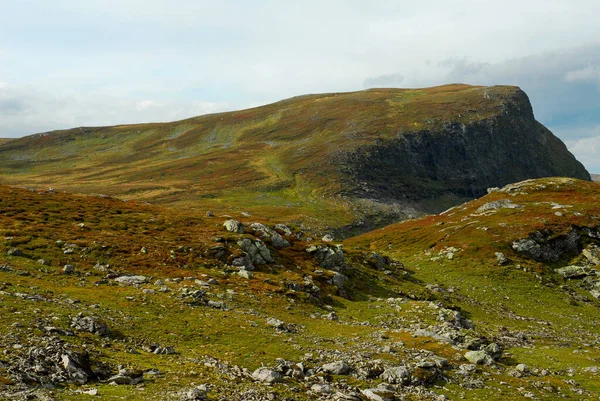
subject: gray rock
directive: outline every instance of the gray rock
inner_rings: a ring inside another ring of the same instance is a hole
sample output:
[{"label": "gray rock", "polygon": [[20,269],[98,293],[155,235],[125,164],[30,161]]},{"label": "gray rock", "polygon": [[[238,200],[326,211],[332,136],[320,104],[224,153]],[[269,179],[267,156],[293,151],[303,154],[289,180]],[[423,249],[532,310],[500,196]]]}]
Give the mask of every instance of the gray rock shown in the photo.
[{"label": "gray rock", "polygon": [[490,202],[483,205],[476,210],[476,213],[482,213],[490,211],[495,211],[499,209],[513,209],[522,208],[522,206],[514,203],[510,200],[506,199]]},{"label": "gray rock", "polygon": [[495,255],[496,256],[498,265],[502,266],[508,264],[509,262],[508,257],[507,259],[503,252],[496,252]]},{"label": "gray rock", "polygon": [[329,269],[336,271],[343,271],[346,267],[345,258],[342,245],[338,245],[332,246],[326,245],[328,246],[313,246],[309,247],[306,251],[315,257],[320,266]]},{"label": "gray rock", "polygon": [[311,387],[311,391],[318,394],[331,394],[334,392],[333,387],[329,384],[324,384],[316,383],[318,384],[313,384]]},{"label": "gray rock", "polygon": [[63,268],[63,272],[68,274],[73,273],[75,269],[74,270],[74,265],[70,264],[65,264]]},{"label": "gray rock", "polygon": [[243,224],[242,223],[238,221],[233,219],[229,219],[223,223],[223,225],[226,229],[228,231],[235,233],[243,233],[245,232],[245,228]]},{"label": "gray rock", "polygon": [[165,347],[161,347],[159,346],[154,349],[152,353],[154,354],[161,355],[172,355],[176,353],[173,347],[169,346]]},{"label": "gray rock", "polygon": [[278,372],[274,370],[265,367],[261,367],[252,372],[252,377],[256,380],[263,383],[271,384],[281,382],[283,381],[283,376]]},{"label": "gray rock", "polygon": [[115,278],[114,281],[124,285],[138,285],[143,284],[148,282],[148,278],[144,276],[138,275],[132,275],[130,276],[123,276]]},{"label": "gray rock", "polygon": [[277,249],[282,249],[290,246],[290,243],[285,239],[276,231],[260,223],[251,223],[248,227],[247,231],[252,232],[256,236],[261,238],[271,243],[272,246]]},{"label": "gray rock", "polygon": [[282,321],[278,319],[274,318],[269,318],[268,317],[267,322],[268,325],[280,330],[285,330],[285,323]]},{"label": "gray rock", "polygon": [[362,394],[370,401],[394,401],[395,399],[394,392],[390,390],[383,388],[372,388],[370,389],[361,390]]},{"label": "gray rock", "polygon": [[206,388],[195,387],[185,390],[180,393],[180,401],[208,401],[210,400],[207,394]]},{"label": "gray rock", "polygon": [[590,244],[582,251],[582,254],[587,260],[590,265],[600,265],[600,247],[596,245]]},{"label": "gray rock", "polygon": [[333,235],[329,234],[327,234],[322,237],[322,241],[327,242],[332,242],[334,239]]},{"label": "gray rock", "polygon": [[523,373],[528,373],[529,371],[529,367],[525,364],[519,364],[515,367],[515,371],[516,370]]},{"label": "gray rock", "polygon": [[386,382],[392,384],[406,384],[410,382],[411,376],[411,372],[408,367],[399,366],[395,367],[391,367],[386,369],[381,376],[381,379]]},{"label": "gray rock", "polygon": [[96,318],[89,316],[84,316],[83,313],[79,313],[78,315],[72,318],[71,323],[71,327],[77,330],[92,333],[101,336],[105,336],[109,334],[109,330],[107,324]]},{"label": "gray rock", "polygon": [[494,363],[493,358],[484,351],[480,350],[481,351],[469,351],[464,355],[467,360],[472,363],[478,365],[491,365]]},{"label": "gray rock", "polygon": [[329,363],[322,366],[322,370],[327,373],[329,373],[335,375],[345,375],[349,373],[350,373],[351,369],[350,365],[344,361],[334,361],[336,362]]},{"label": "gray rock", "polygon": [[12,248],[8,250],[7,253],[8,256],[15,256],[19,257],[20,256],[24,256],[24,254],[20,249],[16,248]]},{"label": "gray rock", "polygon": [[247,270],[243,269],[237,272],[238,277],[239,276],[246,279],[251,279],[253,275],[252,272],[251,272]]},{"label": "gray rock", "polygon": [[283,224],[277,224],[274,226],[275,232],[276,230],[279,234],[287,236],[291,236],[292,234],[292,232],[290,228]]},{"label": "gray rock", "polygon": [[596,274],[595,270],[588,267],[580,266],[576,266],[572,265],[554,270],[563,277],[567,279],[574,279],[581,278],[587,276]]},{"label": "gray rock", "polygon": [[484,347],[484,351],[495,360],[499,359],[502,355],[502,351],[500,347],[496,343],[492,343]]},{"label": "gray rock", "polygon": [[237,243],[239,247],[248,255],[250,259],[253,264],[258,264],[273,263],[274,261],[268,249],[263,242],[258,240],[254,241],[248,238],[242,238]]}]

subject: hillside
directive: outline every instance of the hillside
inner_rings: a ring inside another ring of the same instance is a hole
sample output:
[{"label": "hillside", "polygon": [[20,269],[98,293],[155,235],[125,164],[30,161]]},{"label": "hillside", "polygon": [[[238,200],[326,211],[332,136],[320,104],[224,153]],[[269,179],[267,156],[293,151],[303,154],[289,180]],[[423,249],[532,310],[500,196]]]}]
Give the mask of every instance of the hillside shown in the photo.
[{"label": "hillside", "polygon": [[104,400],[293,400],[459,400],[594,399],[599,396],[600,324],[600,281],[597,273],[600,262],[600,184],[564,178],[549,178],[515,183],[438,215],[396,224],[338,243],[320,241],[286,221],[238,214],[210,216],[102,196],[84,196],[0,186],[0,350],[0,399],[89,400],[93,394]]},{"label": "hillside", "polygon": [[307,224],[311,227],[349,232],[363,232],[390,222],[435,212],[484,194],[487,188],[531,178],[550,176],[566,176],[589,180],[590,176],[568,151],[562,142],[535,120],[527,96],[518,88],[509,86],[479,87],[463,85],[448,85],[429,89],[374,89],[358,92],[301,96],[254,109],[203,116],[172,123],[88,127],[38,134],[0,144],[0,181],[6,184],[23,185],[82,193],[100,193],[121,198],[222,213],[245,211]]}]

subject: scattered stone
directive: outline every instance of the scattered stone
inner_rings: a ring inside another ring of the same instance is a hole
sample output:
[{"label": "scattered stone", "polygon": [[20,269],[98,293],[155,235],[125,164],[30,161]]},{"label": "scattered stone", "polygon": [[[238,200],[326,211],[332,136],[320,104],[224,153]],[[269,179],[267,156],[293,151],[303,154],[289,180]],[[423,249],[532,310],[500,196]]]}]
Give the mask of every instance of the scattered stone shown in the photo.
[{"label": "scattered stone", "polygon": [[253,273],[245,269],[241,269],[241,270],[237,272],[237,275],[243,278],[247,279],[251,279],[253,275]]},{"label": "scattered stone", "polygon": [[74,270],[74,265],[70,264],[65,264],[63,268],[63,272],[67,274],[73,273],[75,269]]},{"label": "scattered stone", "polygon": [[109,330],[107,324],[101,321],[96,318],[88,316],[84,316],[83,313],[80,313],[71,319],[71,327],[77,330],[92,333],[101,336],[105,336],[109,334]]},{"label": "scattered stone", "polygon": [[254,241],[248,238],[244,238],[237,241],[238,246],[247,254],[252,264],[258,264],[273,263],[274,261],[268,249],[262,241],[258,240]]},{"label": "scattered stone", "polygon": [[490,211],[495,211],[499,209],[513,209],[522,208],[522,206],[514,203],[507,199],[499,200],[487,203],[478,208],[475,212],[478,214]]},{"label": "scattered stone", "polygon": [[322,366],[322,370],[327,373],[329,373],[335,375],[345,375],[349,373],[350,373],[351,369],[352,369],[349,364],[344,361],[334,361],[336,362],[328,363]]},{"label": "scattered stone", "polygon": [[206,386],[200,386],[181,391],[180,395],[179,400],[182,401],[209,401],[210,399],[207,394]]},{"label": "scattered stone", "polygon": [[317,383],[312,385],[310,390],[314,393],[321,394],[333,394],[334,391],[332,386],[329,384],[323,384]]},{"label": "scattered stone", "polygon": [[395,399],[394,392],[385,388],[378,387],[380,388],[373,388],[369,389],[361,390],[362,394],[370,401],[394,401]]},{"label": "scattered stone", "polygon": [[229,219],[223,223],[223,225],[226,229],[228,231],[235,233],[240,233],[240,234],[245,232],[245,228],[243,224],[242,223],[238,221],[233,219]]},{"label": "scattered stone", "polygon": [[596,274],[595,270],[588,267],[581,266],[577,266],[571,265],[573,266],[568,266],[554,270],[565,279],[574,279],[581,278],[587,276]]},{"label": "scattered stone", "polygon": [[[71,349],[71,345],[56,338],[39,339],[40,345],[29,347],[23,355],[13,356],[9,364],[4,366],[9,377],[17,383],[48,385],[57,385],[63,383],[73,383],[81,385],[104,374],[103,371],[93,371],[91,362],[87,352],[82,352]],[[103,365],[96,363],[97,369],[103,369]]]},{"label": "scattered stone", "polygon": [[515,370],[516,370],[523,373],[529,373],[529,367],[525,364],[521,364],[523,363],[516,365]]},{"label": "scattered stone", "polygon": [[8,250],[7,253],[8,256],[15,256],[17,257],[24,256],[24,254],[20,249],[16,248],[12,248]]},{"label": "scattered stone", "polygon": [[108,380],[109,383],[119,385],[134,385],[139,383],[143,381],[143,371],[134,371],[124,368],[120,368],[118,374],[111,377]]},{"label": "scattered stone", "polygon": [[321,267],[336,271],[343,271],[346,267],[345,258],[342,245],[336,245],[332,246],[326,245],[328,246],[311,246],[306,250],[309,254],[313,255]]},{"label": "scattered stone", "polygon": [[290,228],[283,224],[277,224],[274,226],[274,230],[278,232],[280,235],[291,236],[292,234],[292,232]]},{"label": "scattered stone", "polygon": [[507,264],[509,263],[509,259],[501,252],[496,252],[495,255],[496,256],[498,265],[502,266]]},{"label": "scattered stone", "polygon": [[408,367],[399,366],[397,367],[391,367],[386,369],[381,376],[381,379],[386,382],[392,384],[409,384],[411,377],[411,372]]},{"label": "scattered stone", "polygon": [[600,265],[600,247],[596,245],[592,244],[590,244],[582,251],[582,255],[586,258],[587,262],[591,265]]},{"label": "scattered stone", "polygon": [[206,213],[206,217],[212,218],[216,216],[215,215],[212,211],[207,211]]},{"label": "scattered stone", "polygon": [[153,349],[152,353],[154,354],[161,355],[171,355],[176,353],[173,347],[169,346],[165,347],[157,346],[157,347]]},{"label": "scattered stone", "polygon": [[143,284],[148,282],[148,278],[144,276],[138,275],[131,275],[129,276],[121,276],[114,279],[117,282],[124,285],[138,285]]},{"label": "scattered stone", "polygon": [[327,234],[322,237],[322,241],[326,242],[330,242],[334,241],[334,239],[333,235],[329,234]]},{"label": "scattered stone", "polygon": [[493,358],[484,351],[480,350],[481,351],[469,351],[464,355],[467,360],[472,363],[478,365],[491,365],[494,363]]},{"label": "scattered stone", "polygon": [[280,382],[284,381],[282,375],[278,372],[274,370],[265,367],[261,367],[252,372],[252,377],[256,380],[263,383],[271,384]]}]

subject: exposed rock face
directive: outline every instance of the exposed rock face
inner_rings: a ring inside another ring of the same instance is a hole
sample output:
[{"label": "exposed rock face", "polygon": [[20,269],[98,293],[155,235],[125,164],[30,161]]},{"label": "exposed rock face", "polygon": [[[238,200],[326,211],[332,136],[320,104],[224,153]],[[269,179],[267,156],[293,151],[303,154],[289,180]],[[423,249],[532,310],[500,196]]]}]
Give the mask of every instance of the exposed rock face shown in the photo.
[{"label": "exposed rock face", "polygon": [[389,204],[410,204],[420,211],[440,212],[449,205],[423,201],[435,199],[455,199],[474,198],[484,195],[488,187],[501,186],[531,178],[562,176],[591,180],[590,175],[568,150],[563,143],[535,119],[527,95],[519,90],[503,99],[500,112],[490,118],[467,124],[447,122],[437,131],[398,132],[396,139],[378,141],[375,145],[365,146],[350,154],[343,155],[339,168],[348,178],[349,189],[344,194],[351,197],[377,200]]}]

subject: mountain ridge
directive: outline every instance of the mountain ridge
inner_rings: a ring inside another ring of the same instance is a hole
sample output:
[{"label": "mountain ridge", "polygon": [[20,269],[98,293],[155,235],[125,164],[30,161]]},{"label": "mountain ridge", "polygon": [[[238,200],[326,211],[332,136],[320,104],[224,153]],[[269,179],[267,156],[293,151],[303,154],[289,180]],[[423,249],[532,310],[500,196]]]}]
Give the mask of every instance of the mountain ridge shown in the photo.
[{"label": "mountain ridge", "polygon": [[177,122],[81,128],[38,134],[0,144],[0,173],[4,183],[37,186],[43,185],[74,192],[97,193],[202,210],[213,209],[224,212],[229,208],[289,217],[299,222],[347,233],[362,232],[398,220],[435,212],[484,194],[487,186],[498,186],[528,178],[561,175],[590,180],[589,174],[560,141],[535,120],[528,98],[519,88],[507,86],[483,87],[454,84],[424,89],[372,89],[356,92],[300,96],[252,109],[195,117]]}]

